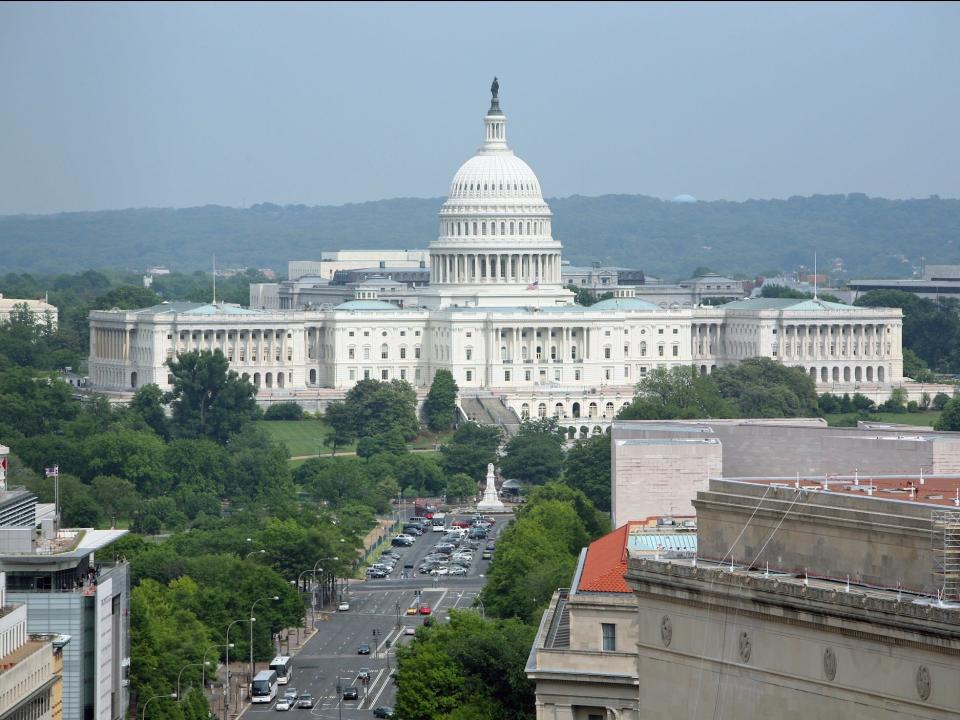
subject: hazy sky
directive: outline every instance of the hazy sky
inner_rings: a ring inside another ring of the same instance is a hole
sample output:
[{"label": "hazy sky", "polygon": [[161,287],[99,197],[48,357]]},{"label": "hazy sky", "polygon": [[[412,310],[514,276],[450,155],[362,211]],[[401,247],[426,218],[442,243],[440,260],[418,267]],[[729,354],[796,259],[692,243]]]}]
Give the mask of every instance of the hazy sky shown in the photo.
[{"label": "hazy sky", "polygon": [[960,196],[960,3],[768,4],[294,4],[7,4],[0,5],[0,214],[154,206],[249,205],[257,202],[335,204],[395,197],[444,196],[455,170],[479,147],[492,76],[499,76],[510,145],[536,170],[546,196],[640,193],[667,198],[685,192],[702,199],[742,199],[853,192],[890,197]]}]

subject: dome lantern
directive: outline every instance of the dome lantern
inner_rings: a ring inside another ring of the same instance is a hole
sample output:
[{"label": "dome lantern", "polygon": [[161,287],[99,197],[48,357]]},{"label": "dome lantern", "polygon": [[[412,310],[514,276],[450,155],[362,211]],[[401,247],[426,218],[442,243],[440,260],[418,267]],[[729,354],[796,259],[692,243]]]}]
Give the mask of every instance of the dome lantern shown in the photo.
[{"label": "dome lantern", "polygon": [[490,108],[484,119],[485,131],[484,144],[480,152],[508,150],[505,134],[506,118],[499,106],[499,83],[495,76],[491,89],[492,98]]}]

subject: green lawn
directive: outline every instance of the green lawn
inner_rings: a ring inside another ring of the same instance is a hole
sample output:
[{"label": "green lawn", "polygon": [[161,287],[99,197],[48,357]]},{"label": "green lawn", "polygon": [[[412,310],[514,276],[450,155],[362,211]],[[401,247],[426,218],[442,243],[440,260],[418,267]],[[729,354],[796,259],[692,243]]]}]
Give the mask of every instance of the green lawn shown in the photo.
[{"label": "green lawn", "polygon": [[[330,432],[329,426],[322,421],[314,420],[288,421],[259,421],[257,424],[268,432],[274,440],[285,443],[292,456],[315,455],[324,452],[329,453],[329,448],[323,445],[324,440]],[[355,446],[351,445],[340,448],[337,450],[354,450]]]},{"label": "green lawn", "polygon": [[[935,411],[930,412],[910,413],[893,413],[887,412],[871,413],[868,421],[932,427],[941,414]],[[825,416],[830,425],[834,425],[845,415],[837,414],[831,414]]]}]

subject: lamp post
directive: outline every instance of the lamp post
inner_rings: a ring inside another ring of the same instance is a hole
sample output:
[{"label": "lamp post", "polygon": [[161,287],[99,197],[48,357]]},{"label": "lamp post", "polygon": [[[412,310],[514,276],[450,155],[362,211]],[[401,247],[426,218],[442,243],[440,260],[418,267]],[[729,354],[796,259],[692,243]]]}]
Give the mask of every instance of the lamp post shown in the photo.
[{"label": "lamp post", "polygon": [[266,550],[262,549],[260,550],[256,550],[246,554],[243,559],[245,560],[248,558],[252,555],[259,554],[266,554]]},{"label": "lamp post", "polygon": [[[203,687],[206,688],[205,681],[205,668],[207,664],[206,655],[210,649],[214,649],[226,647],[223,643],[219,645],[213,645],[205,649],[203,656],[202,681]],[[232,643],[228,646],[233,647]]]},{"label": "lamp post", "polygon": [[151,701],[160,698],[169,698],[173,699],[177,697],[177,695],[172,693],[170,694],[163,694],[154,696],[148,699],[144,704],[142,713],[141,718],[145,719],[147,707]]},{"label": "lamp post", "polygon": [[322,570],[322,568],[319,568],[320,563],[328,560],[339,561],[339,557],[335,556],[330,557],[326,557],[318,559],[314,566],[313,571],[314,583],[316,583],[316,573],[318,569]]},{"label": "lamp post", "polygon": [[179,703],[181,699],[180,690],[180,685],[182,674],[182,672],[188,668],[198,666],[205,666],[206,661],[199,663],[193,663],[185,665],[178,673],[176,697]]},{"label": "lamp post", "polygon": [[228,624],[226,635],[226,689],[225,712],[225,719],[229,713],[230,683],[230,675],[229,652],[231,645],[229,642],[229,632],[233,625],[242,622],[250,622],[250,619],[237,619]]},{"label": "lamp post", "polygon": [[279,601],[279,596],[271,596],[256,599],[251,607],[250,614],[250,679],[252,684],[254,672],[254,662],[253,639],[253,630],[255,619],[253,615],[254,609],[257,603],[266,600]]},{"label": "lamp post", "polygon": [[483,602],[478,598],[480,597],[476,597],[475,600],[475,604],[479,604],[481,612],[481,616],[485,621],[485,614]]},{"label": "lamp post", "polygon": [[[302,591],[300,590],[300,586],[302,579],[304,575],[313,572],[308,569],[300,573],[296,582],[297,588],[301,595],[301,605],[302,603]],[[316,619],[315,616],[315,605],[313,601],[311,595],[311,612],[313,624],[315,626]],[[305,623],[305,612],[304,614],[304,625]]]}]

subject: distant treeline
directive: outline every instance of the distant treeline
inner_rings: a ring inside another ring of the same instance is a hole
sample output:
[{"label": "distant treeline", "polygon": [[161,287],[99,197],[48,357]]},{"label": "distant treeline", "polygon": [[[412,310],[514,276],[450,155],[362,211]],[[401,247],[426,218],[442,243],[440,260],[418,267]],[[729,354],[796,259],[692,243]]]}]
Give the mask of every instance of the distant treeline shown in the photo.
[{"label": "distant treeline", "polygon": [[[891,200],[851,194],[737,202],[672,203],[645,196],[615,195],[550,199],[554,236],[565,244],[564,257],[575,264],[600,263],[643,268],[648,274],[677,280],[700,265],[728,274],[767,274],[812,264],[814,250],[827,270],[839,257],[850,276],[909,276],[913,264],[960,261],[960,199]],[[243,209],[209,206],[182,209],[156,208],[33,216],[0,216],[0,243],[5,271],[54,273],[90,268],[140,271],[151,265],[165,265],[182,272],[209,268],[214,253],[219,266],[286,268],[286,260],[319,258],[320,251],[357,248],[424,248],[437,234],[437,214],[444,199],[404,198],[338,206],[279,205],[264,203]]]}]

